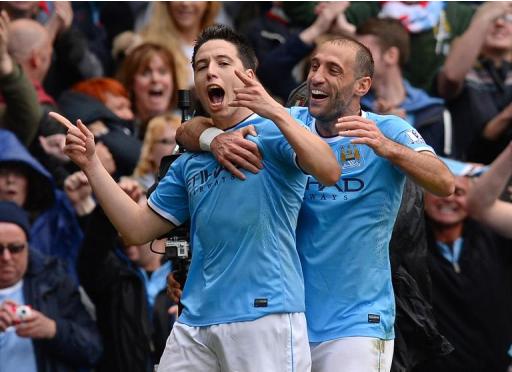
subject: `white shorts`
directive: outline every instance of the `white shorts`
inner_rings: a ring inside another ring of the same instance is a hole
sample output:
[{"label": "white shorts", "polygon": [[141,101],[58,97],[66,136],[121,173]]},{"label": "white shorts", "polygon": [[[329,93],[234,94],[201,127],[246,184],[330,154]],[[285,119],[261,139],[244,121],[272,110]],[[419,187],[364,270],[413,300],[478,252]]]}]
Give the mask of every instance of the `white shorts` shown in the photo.
[{"label": "white shorts", "polygon": [[377,338],[367,337],[347,337],[318,343],[310,343],[312,363],[312,372],[389,372],[391,368],[394,346],[394,340],[382,340]]},{"label": "white shorts", "polygon": [[202,327],[191,327],[176,321],[169,337],[158,367],[158,372],[307,372],[311,371],[311,362],[306,323],[304,313],[270,314],[253,321],[239,322]]}]

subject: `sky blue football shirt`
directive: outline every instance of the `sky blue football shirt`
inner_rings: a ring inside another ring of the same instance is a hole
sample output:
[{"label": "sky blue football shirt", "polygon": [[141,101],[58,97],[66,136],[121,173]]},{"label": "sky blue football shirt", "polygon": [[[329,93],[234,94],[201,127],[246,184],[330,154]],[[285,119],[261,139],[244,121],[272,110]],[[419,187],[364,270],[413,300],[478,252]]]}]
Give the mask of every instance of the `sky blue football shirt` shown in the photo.
[{"label": "sky blue football shirt", "polygon": [[280,131],[273,122],[254,114],[230,130],[235,130],[251,124],[256,127],[257,137],[250,137],[258,146],[263,157],[263,169],[257,174],[245,172],[247,179],[243,181],[237,179],[219,165],[210,153],[185,153],[176,160],[149,199],[148,204],[155,212],[178,226],[190,217],[191,223],[191,243],[193,250],[192,260],[182,298],[184,309],[179,321],[191,326],[200,326],[250,320],[272,313],[301,312],[305,310],[302,272],[296,248],[295,232],[298,215],[303,199],[306,176],[296,164],[294,151]]},{"label": "sky blue football shirt", "polygon": [[[394,339],[395,306],[389,257],[389,243],[401,199],[406,176],[389,161],[376,155],[372,149],[365,145],[352,145],[347,137],[324,138],[335,154],[342,169],[342,176],[335,186],[324,187],[312,177],[308,177],[303,205],[299,217],[297,232],[297,244],[303,268],[306,296],[306,314],[310,342],[320,342],[348,336],[374,337],[384,339]],[[423,140],[417,131],[405,121],[395,116],[384,116],[363,112],[363,116],[374,121],[385,136],[416,151],[434,151]],[[292,108],[292,115],[305,123],[316,134],[314,120],[309,114],[307,108]]]}]

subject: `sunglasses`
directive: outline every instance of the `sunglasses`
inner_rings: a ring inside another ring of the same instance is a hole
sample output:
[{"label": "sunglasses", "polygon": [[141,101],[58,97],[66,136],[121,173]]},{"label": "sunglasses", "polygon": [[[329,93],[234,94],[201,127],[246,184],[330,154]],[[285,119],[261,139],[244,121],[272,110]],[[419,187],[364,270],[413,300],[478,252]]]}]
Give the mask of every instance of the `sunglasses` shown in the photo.
[{"label": "sunglasses", "polygon": [[2,255],[4,254],[4,250],[6,249],[12,254],[16,254],[21,252],[26,247],[26,243],[12,243],[4,244],[0,243],[0,255]]}]

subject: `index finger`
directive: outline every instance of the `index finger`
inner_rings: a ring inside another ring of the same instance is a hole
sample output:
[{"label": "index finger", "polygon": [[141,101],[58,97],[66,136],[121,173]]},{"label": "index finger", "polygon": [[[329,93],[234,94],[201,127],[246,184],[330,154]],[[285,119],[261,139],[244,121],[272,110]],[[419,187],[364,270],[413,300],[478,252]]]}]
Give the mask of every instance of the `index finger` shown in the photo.
[{"label": "index finger", "polygon": [[237,70],[234,70],[236,76],[246,85],[254,85],[255,80],[249,77],[245,72]]},{"label": "index finger", "polygon": [[73,128],[74,126],[68,119],[61,115],[55,112],[49,112],[49,114],[48,115],[65,127],[69,130]]}]

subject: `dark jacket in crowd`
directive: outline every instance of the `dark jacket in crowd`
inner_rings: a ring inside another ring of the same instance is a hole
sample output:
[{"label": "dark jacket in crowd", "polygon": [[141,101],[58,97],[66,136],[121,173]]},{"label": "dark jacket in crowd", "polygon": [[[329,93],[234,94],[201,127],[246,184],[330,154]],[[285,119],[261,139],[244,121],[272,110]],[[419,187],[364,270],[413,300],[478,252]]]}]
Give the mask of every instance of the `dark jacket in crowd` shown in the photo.
[{"label": "dark jacket in crowd", "polygon": [[392,279],[396,303],[395,342],[391,372],[408,372],[423,361],[437,358],[439,356],[446,355],[453,351],[453,347],[439,331],[432,308],[432,284],[428,267],[428,253],[425,222],[423,211],[423,189],[407,178],[405,185],[401,202],[390,243],[390,257],[392,272]]},{"label": "dark jacket in crowd", "polygon": [[78,118],[86,125],[91,124],[96,121],[102,121],[108,129],[107,133],[96,138],[96,140],[103,142],[112,154],[117,168],[116,174],[119,176],[126,175],[131,175],[138,161],[142,145],[140,140],[136,136],[134,122],[121,119],[110,110],[100,101],[87,95],[80,93],[68,91],[63,94],[59,100],[59,105],[62,109],[62,113],[74,123]]},{"label": "dark jacket in crowd", "polygon": [[46,255],[60,258],[66,265],[68,272],[77,283],[76,261],[83,235],[75,215],[75,211],[65,193],[57,189],[50,174],[26,149],[10,131],[0,129],[0,164],[16,164],[21,165],[28,175],[27,201],[23,207],[31,217],[31,226],[30,235],[31,247],[38,250]]},{"label": "dark jacket in crowd", "polygon": [[429,255],[429,265],[433,286],[433,306],[435,316],[441,331],[455,348],[453,352],[443,357],[425,362],[417,372],[505,372],[512,360],[508,353],[512,341],[512,264],[512,248],[510,240],[502,239],[487,228],[476,222],[469,219],[464,223],[462,248],[458,263],[459,270],[455,269],[451,262],[445,259],[437,245],[432,229],[427,225],[427,231]]},{"label": "dark jacket in crowd", "polygon": [[23,290],[26,303],[56,322],[57,333],[53,340],[33,340],[38,372],[75,372],[80,368],[93,367],[100,358],[102,351],[102,344],[99,332],[96,325],[82,304],[77,286],[72,284],[61,263],[57,259],[44,256],[36,250],[31,249],[28,258],[29,262],[26,274],[23,279]]},{"label": "dark jacket in crowd", "polygon": [[119,371],[128,372],[152,372],[153,365],[158,363],[172,326],[172,322],[167,310],[172,304],[163,291],[158,296],[155,302],[153,314],[149,314],[144,283],[141,277],[128,260],[118,249],[118,234],[99,207],[97,207],[89,219],[78,267],[81,283],[95,305],[98,325],[104,340],[105,350],[96,372]]}]

